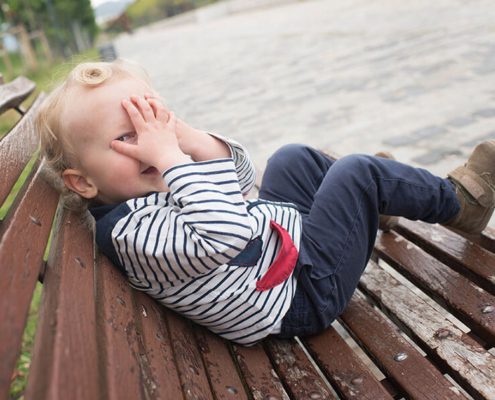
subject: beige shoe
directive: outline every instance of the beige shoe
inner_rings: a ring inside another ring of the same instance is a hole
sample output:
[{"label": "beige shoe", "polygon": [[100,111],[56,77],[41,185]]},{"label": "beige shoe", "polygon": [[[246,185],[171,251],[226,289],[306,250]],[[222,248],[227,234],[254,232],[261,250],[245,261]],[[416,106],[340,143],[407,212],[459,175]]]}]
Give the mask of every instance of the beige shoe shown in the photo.
[{"label": "beige shoe", "polygon": [[[380,215],[379,218],[379,227],[383,232],[387,232],[397,226],[399,221],[399,217],[395,216],[384,215]],[[376,157],[378,157],[395,160],[395,158],[390,152],[380,151],[375,154]]]},{"label": "beige shoe", "polygon": [[447,175],[454,183],[456,187],[456,193],[461,206],[459,213],[451,220],[444,224],[445,225],[472,234],[477,234],[483,231],[487,225],[493,213],[495,206],[495,140],[490,140],[477,145],[465,165],[457,168]]}]

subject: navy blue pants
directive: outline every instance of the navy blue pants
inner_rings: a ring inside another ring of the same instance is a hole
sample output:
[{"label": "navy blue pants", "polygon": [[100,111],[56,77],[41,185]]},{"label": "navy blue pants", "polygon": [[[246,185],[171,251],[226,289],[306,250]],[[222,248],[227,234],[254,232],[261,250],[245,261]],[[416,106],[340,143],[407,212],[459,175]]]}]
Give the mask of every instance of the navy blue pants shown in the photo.
[{"label": "navy blue pants", "polygon": [[304,145],[292,144],[280,148],[268,161],[258,197],[269,200],[289,202],[297,205],[302,215],[303,226],[299,258],[297,267],[298,285],[292,304],[282,323],[281,337],[303,336],[317,333],[328,327],[343,311],[349,301],[370,258],[378,228],[379,214],[402,216],[412,220],[421,220],[433,223],[446,222],[457,214],[460,207],[453,186],[449,180],[440,178],[423,169],[416,168],[391,160],[365,155],[350,155],[335,161],[317,150]]}]

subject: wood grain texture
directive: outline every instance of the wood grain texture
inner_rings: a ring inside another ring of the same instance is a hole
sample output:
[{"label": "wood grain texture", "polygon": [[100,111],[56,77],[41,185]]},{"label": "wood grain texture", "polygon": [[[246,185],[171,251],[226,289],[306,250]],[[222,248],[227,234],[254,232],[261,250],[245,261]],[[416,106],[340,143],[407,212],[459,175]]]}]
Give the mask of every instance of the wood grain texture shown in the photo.
[{"label": "wood grain texture", "polygon": [[[401,335],[399,329],[375,310],[360,296],[354,295],[350,303],[342,316],[342,320],[353,334],[354,338],[363,345],[372,358],[394,381],[410,399],[433,400],[443,400],[466,399],[452,383],[446,379],[440,371],[429,361],[425,358],[407,341]],[[402,360],[398,357],[405,354],[406,358]]]},{"label": "wood grain texture", "polygon": [[405,286],[373,262],[370,262],[361,279],[363,287],[382,305],[408,328],[422,344],[423,350],[438,357],[450,368],[453,375],[459,377],[469,392],[488,399],[495,398],[495,356],[489,352],[453,324],[450,319],[436,309],[433,300],[418,295]]},{"label": "wood grain texture", "polygon": [[194,330],[202,358],[209,377],[209,381],[214,395],[216,399],[227,400],[243,400],[249,398],[244,387],[241,376],[240,376],[231,352],[231,345],[224,339],[211,333],[204,328],[196,324]]},{"label": "wood grain texture", "polygon": [[237,360],[239,368],[243,375],[253,398],[257,400],[266,399],[272,399],[287,400],[290,398],[284,387],[280,378],[274,370],[270,361],[262,346],[258,344],[251,347],[244,347],[233,344],[233,350]]},{"label": "wood grain texture", "polygon": [[35,113],[44,99],[44,95],[40,95],[35,101],[29,110],[14,128],[5,136],[1,139],[0,144],[0,204],[3,204],[22,171],[37,149],[39,140],[34,130],[33,122]]},{"label": "wood grain texture", "polygon": [[[10,380],[21,346],[23,333],[29,310],[32,297],[43,261],[43,256],[55,212],[57,206],[58,196],[41,178],[38,172],[32,180],[17,207],[2,227],[2,236],[0,240],[0,273],[2,277],[0,281],[0,319],[2,328],[0,330],[0,391],[0,398],[6,398],[10,384]],[[41,195],[43,202],[38,201]]]},{"label": "wood grain texture", "polygon": [[63,213],[53,241],[54,245],[45,275],[39,326],[36,337],[27,391],[25,399],[90,399],[97,398],[101,392],[99,383],[100,379],[98,371],[98,352],[97,348],[94,288],[94,257],[91,232],[80,220],[78,216],[71,213]]},{"label": "wood grain texture", "polygon": [[28,98],[30,94],[34,91],[35,87],[35,83],[24,77],[22,75],[9,83],[3,84],[0,80],[0,115],[7,110],[18,107],[24,100]]},{"label": "wood grain texture", "polygon": [[450,268],[414,244],[392,231],[381,235],[377,241],[375,247],[377,254],[427,293],[441,303],[458,318],[465,323],[491,346],[495,346],[495,312],[485,313],[486,307],[495,304],[495,297],[482,288],[476,285],[464,276]]},{"label": "wood grain texture", "polygon": [[345,398],[373,400],[378,399],[391,399],[393,398],[374,376],[354,351],[350,348],[342,337],[338,334],[334,328],[331,327],[322,333],[313,337],[303,339],[303,342],[327,378],[331,383],[341,397]]},{"label": "wood grain texture", "polygon": [[283,340],[271,339],[265,342],[265,347],[278,375],[282,380],[291,398],[298,399],[306,398],[313,399],[334,399],[335,397],[331,392],[296,340]]},{"label": "wood grain texture", "polygon": [[459,235],[439,225],[433,225],[417,221],[416,223],[402,218],[397,230],[399,233],[420,246],[444,263],[453,267],[459,272],[465,275],[471,280],[491,293],[495,295],[495,258],[495,254]]}]

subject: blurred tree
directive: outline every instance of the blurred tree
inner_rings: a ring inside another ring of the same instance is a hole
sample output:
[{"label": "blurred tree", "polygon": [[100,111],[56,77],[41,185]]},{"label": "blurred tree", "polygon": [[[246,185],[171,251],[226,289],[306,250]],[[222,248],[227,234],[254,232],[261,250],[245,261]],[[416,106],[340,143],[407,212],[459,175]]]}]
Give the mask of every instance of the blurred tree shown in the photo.
[{"label": "blurred tree", "polygon": [[78,51],[77,41],[75,36],[76,26],[87,36],[87,40],[91,45],[95,38],[97,32],[97,28],[90,0],[2,0],[0,8],[0,22],[6,22],[12,25],[23,24],[30,31],[39,29],[43,29],[47,35],[52,48],[60,55],[67,56]]}]

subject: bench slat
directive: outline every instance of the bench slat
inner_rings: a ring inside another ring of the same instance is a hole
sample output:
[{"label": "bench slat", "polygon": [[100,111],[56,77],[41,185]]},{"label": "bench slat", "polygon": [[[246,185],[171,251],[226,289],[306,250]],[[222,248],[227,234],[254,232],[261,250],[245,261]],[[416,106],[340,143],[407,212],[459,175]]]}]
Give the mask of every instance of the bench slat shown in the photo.
[{"label": "bench slat", "polygon": [[36,336],[27,390],[26,399],[99,399],[99,381],[94,294],[94,257],[91,232],[80,222],[78,217],[71,213],[63,213],[57,232],[53,239],[54,243],[45,275],[42,302],[40,309],[40,321]]},{"label": "bench slat", "polygon": [[20,121],[0,142],[0,206],[4,202],[24,168],[36,150],[39,142],[34,130],[33,123],[33,119],[36,111],[41,104],[45,96],[40,95],[29,110]]},{"label": "bench slat", "polygon": [[28,314],[33,293],[43,261],[43,256],[57,205],[58,197],[37,173],[29,185],[17,208],[4,223],[3,232],[0,243],[0,318],[1,323],[0,336],[0,394],[0,398],[7,394],[10,386],[10,378],[20,351],[24,328]]},{"label": "bench slat", "polygon": [[273,369],[270,361],[261,344],[257,344],[251,347],[245,347],[237,345],[232,345],[240,369],[244,377],[254,399],[262,398],[267,399],[273,398],[285,400],[290,399],[280,379]]},{"label": "bench slat", "polygon": [[228,342],[211,333],[204,328],[197,325],[194,328],[195,334],[203,359],[204,364],[209,376],[209,381],[216,399],[225,400],[247,400],[248,396],[245,391],[242,381],[238,374],[236,366],[230,351]]},{"label": "bench slat", "polygon": [[434,298],[442,301],[453,314],[472,328],[474,332],[484,339],[491,345],[495,345],[495,312],[487,313],[482,311],[488,306],[495,305],[495,297],[481,288],[475,285],[464,276],[451,269],[415,245],[393,232],[381,235],[375,246],[378,255]]},{"label": "bench slat", "polygon": [[197,343],[191,328],[191,322],[182,317],[171,312],[165,312],[166,318],[174,353],[176,363],[183,392],[183,395],[186,400],[207,399],[213,399],[212,391],[209,384],[206,371],[204,367]]},{"label": "bench slat", "polygon": [[4,84],[0,85],[0,115],[7,110],[18,107],[35,89],[35,83],[24,77],[20,76],[11,82]]},{"label": "bench slat", "polygon": [[96,299],[98,339],[98,344],[103,362],[102,376],[104,377],[105,385],[101,396],[113,400],[127,397],[141,399],[140,392],[139,371],[137,358],[139,353],[137,347],[137,335],[132,310],[132,295],[126,281],[120,279],[119,272],[98,254],[96,272]]},{"label": "bench slat", "polygon": [[495,270],[493,267],[495,264],[495,255],[487,250],[476,244],[472,243],[468,240],[441,226],[428,224],[418,221],[414,222],[406,219],[401,219],[400,225],[396,228],[399,233],[417,244],[443,262],[454,267],[461,273],[466,275],[486,290],[495,295]]},{"label": "bench slat", "polygon": [[[175,363],[172,348],[173,344],[169,336],[165,321],[163,317],[164,308],[158,304],[148,296],[143,293],[135,293],[135,315],[140,324],[141,330],[141,334],[139,337],[142,342],[141,359],[141,363],[140,367],[145,373],[141,373],[150,398],[182,398],[182,391],[179,376],[175,368]],[[112,265],[108,263],[108,269]]]},{"label": "bench slat", "polygon": [[392,400],[393,398],[371,373],[354,351],[350,348],[342,337],[337,332],[332,326],[325,331],[318,335],[310,338],[303,339],[303,342],[325,375],[342,397],[346,398],[365,399],[373,400],[380,399],[388,399]]},{"label": "bench slat", "polygon": [[314,367],[298,343],[294,340],[280,340],[270,339],[265,342],[265,346],[278,374],[284,382],[286,388],[290,393],[290,397],[294,399],[302,399],[306,398],[313,399],[335,399],[335,396],[331,393],[326,384],[318,374]]},{"label": "bench slat", "polygon": [[[341,317],[346,326],[352,331],[359,343],[363,344],[373,358],[402,389],[411,399],[447,400],[466,399],[442,374],[408,342],[399,334],[398,328],[376,311],[361,297],[355,294]],[[408,357],[401,361],[396,361],[396,357],[404,352]]]},{"label": "bench slat", "polygon": [[450,373],[455,377],[459,377],[468,392],[483,396],[488,399],[495,398],[495,357],[453,324],[446,316],[439,312],[433,304],[433,300],[421,297],[402,284],[371,260],[360,281],[365,290],[386,307],[389,312],[404,324],[407,328],[420,342],[425,352],[441,359],[451,368]]},{"label": "bench slat", "polygon": [[97,260],[96,279],[96,291],[98,316],[98,343],[102,359],[101,367],[105,383],[102,394],[104,398],[113,399],[127,398],[140,399],[144,398],[144,392],[150,391],[150,382],[143,378],[142,363],[147,364],[147,360],[141,360],[140,356],[141,352],[139,345],[139,330],[134,313],[133,297],[134,293],[130,289],[128,284],[115,267],[104,257],[99,255]]}]

